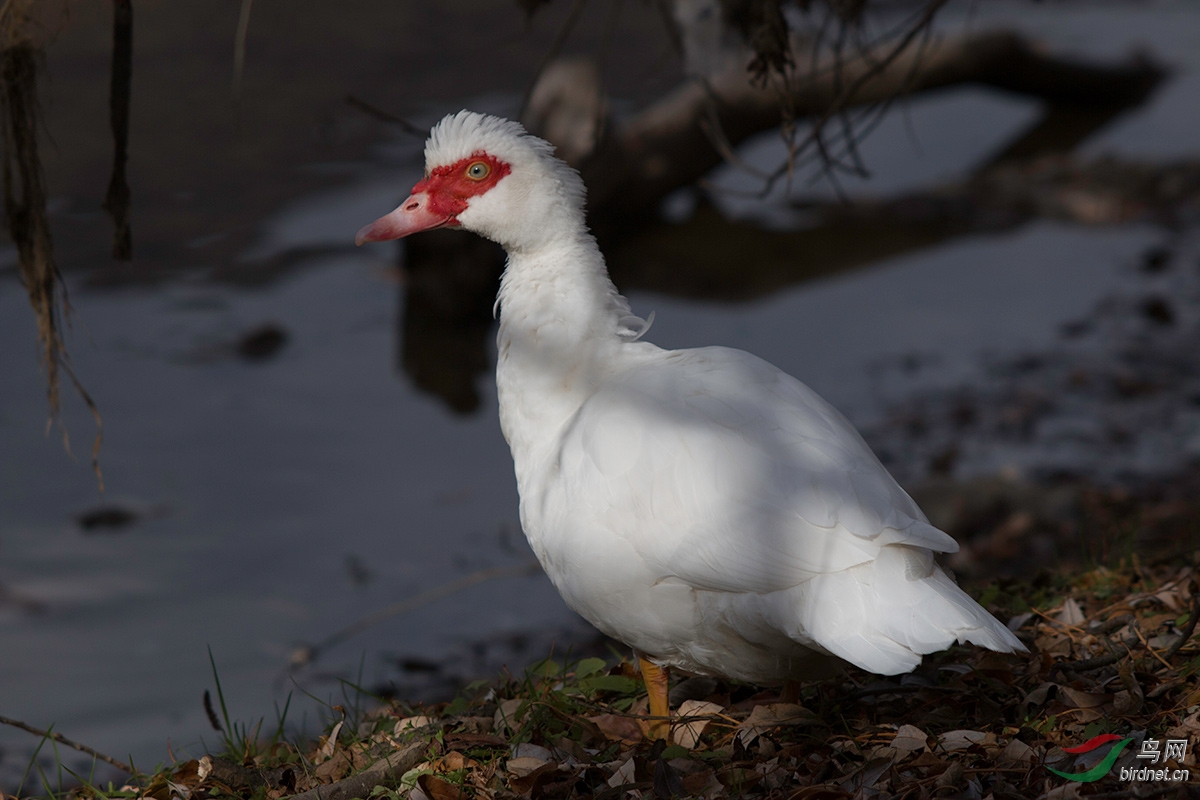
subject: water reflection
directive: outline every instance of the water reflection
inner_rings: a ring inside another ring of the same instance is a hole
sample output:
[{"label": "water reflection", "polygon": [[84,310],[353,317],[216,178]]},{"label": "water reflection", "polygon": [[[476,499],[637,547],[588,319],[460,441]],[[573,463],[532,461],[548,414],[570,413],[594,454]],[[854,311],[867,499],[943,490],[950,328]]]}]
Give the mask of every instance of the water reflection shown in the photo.
[{"label": "water reflection", "polygon": [[113,44],[110,92],[110,122],[114,140],[113,169],[103,206],[113,219],[114,227],[112,254],[114,259],[128,261],[132,259],[131,194],[127,179],[128,147],[130,107],[130,92],[132,76],[132,0],[114,0]]},{"label": "water reflection", "polygon": [[[648,214],[632,219],[609,205],[593,211],[589,217],[616,285],[625,293],[643,291],[709,302],[744,302],[764,297],[800,283],[853,270],[891,258],[936,247],[968,235],[1014,229],[1038,217],[1040,209],[1021,195],[993,190],[1005,177],[1028,172],[1033,165],[1071,153],[1079,144],[1130,109],[1144,103],[1164,74],[1149,64],[1126,91],[1112,93],[1111,103],[1085,106],[1070,103],[1046,106],[1039,119],[988,155],[960,183],[870,202],[839,201],[807,204],[797,226],[773,230],[755,222],[732,219],[702,197],[686,218],[673,223]],[[436,231],[406,240],[401,261],[405,277],[397,328],[399,367],[420,390],[437,396],[455,413],[471,413],[479,407],[478,381],[488,372],[493,304],[503,266],[503,251],[473,234],[456,231]]]},{"label": "water reflection", "polygon": [[416,387],[441,399],[454,413],[472,413],[480,407],[479,380],[491,367],[488,352],[492,326],[492,310],[505,257],[501,247],[472,234],[439,229],[410,239],[404,245],[404,285],[398,293],[402,307],[397,322],[398,369],[405,373]]}]

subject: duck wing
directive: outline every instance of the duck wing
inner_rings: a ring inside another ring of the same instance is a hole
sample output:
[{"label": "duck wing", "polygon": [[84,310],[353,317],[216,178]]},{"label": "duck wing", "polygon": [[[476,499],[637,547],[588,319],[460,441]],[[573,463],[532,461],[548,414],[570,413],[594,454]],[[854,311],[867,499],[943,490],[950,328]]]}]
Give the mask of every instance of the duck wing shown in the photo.
[{"label": "duck wing", "polygon": [[797,586],[817,575],[842,571],[873,560],[885,544],[904,544],[942,552],[957,551],[955,540],[930,525],[918,507],[884,468],[848,421],[808,387],[763,360],[741,351],[716,347],[662,353],[662,358],[619,373],[581,407],[560,442],[559,473],[577,513],[602,516],[605,528],[629,541],[636,552],[663,576],[703,590],[768,593]]}]

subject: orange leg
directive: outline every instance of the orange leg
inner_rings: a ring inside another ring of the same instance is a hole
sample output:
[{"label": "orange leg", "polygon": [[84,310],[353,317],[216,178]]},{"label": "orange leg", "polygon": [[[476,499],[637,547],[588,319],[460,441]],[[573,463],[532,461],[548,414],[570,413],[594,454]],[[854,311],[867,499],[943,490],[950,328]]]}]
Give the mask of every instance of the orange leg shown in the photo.
[{"label": "orange leg", "polygon": [[639,656],[639,666],[648,694],[650,715],[655,718],[648,725],[647,735],[651,739],[666,739],[670,744],[670,730],[668,696],[668,677],[666,668],[660,667]]},{"label": "orange leg", "polygon": [[780,694],[780,702],[791,704],[799,704],[801,693],[801,684],[797,681],[788,679],[784,684]]}]

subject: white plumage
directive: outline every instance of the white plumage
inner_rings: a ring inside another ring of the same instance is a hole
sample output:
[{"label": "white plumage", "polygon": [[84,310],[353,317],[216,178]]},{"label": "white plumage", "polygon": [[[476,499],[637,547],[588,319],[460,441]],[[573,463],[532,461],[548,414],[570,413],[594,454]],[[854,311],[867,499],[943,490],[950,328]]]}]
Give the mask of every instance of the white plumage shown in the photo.
[{"label": "white plumage", "polygon": [[[523,527],[541,564],[572,610],[657,664],[765,684],[804,677],[829,654],[881,675],[910,671],[928,654],[960,641],[1002,651],[1024,650],[1014,635],[955,585],[934,561],[933,552],[955,552],[955,541],[931,525],[845,418],[802,383],[749,353],[720,347],[667,351],[638,338],[646,327],[612,286],[597,245],[585,227],[582,184],[576,172],[552,156],[552,148],[514,123],[463,111],[436,125],[426,147],[427,177],[399,209],[360,232],[360,241],[393,238],[440,225],[460,225],[502,243],[510,255],[499,293],[498,382],[501,424],[514,458]],[[455,171],[483,154],[510,170],[479,193]],[[449,217],[431,212],[453,196],[461,209]]]}]

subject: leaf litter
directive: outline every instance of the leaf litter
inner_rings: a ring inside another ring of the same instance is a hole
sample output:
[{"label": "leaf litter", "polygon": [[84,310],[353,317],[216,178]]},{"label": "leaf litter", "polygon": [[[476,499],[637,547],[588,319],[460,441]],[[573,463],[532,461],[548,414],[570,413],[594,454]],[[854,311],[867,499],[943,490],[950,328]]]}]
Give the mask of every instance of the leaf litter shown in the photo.
[{"label": "leaf litter", "polygon": [[[984,592],[991,609],[1029,646],[1029,654],[1000,654],[966,646],[929,656],[913,674],[884,678],[848,667],[840,676],[803,687],[799,704],[781,702],[779,691],[708,679],[694,680],[704,695],[673,704],[673,744],[649,741],[645,694],[632,662],[587,658],[567,663],[548,659],[529,667],[523,676],[469,684],[453,701],[418,707],[388,701],[356,720],[344,712],[315,743],[303,748],[278,737],[262,746],[250,734],[227,744],[227,753],[175,764],[140,783],[102,791],[89,784],[68,793],[75,798],[128,797],[181,800],[215,797],[334,800],[353,797],[420,800],[602,798],[762,798],[796,800],[851,798],[953,798],[987,800],[1089,797],[1196,797],[1196,782],[1136,785],[1117,779],[1121,766],[1141,767],[1137,751],[1144,738],[1188,740],[1186,755],[1155,766],[1193,768],[1200,727],[1200,637],[1194,636],[1200,605],[1196,553],[1151,566],[1129,557],[1116,568],[1095,567],[1058,586],[1061,595],[1030,608],[1026,599],[1045,594],[1014,580]],[[1133,739],[1106,777],[1091,783],[1067,782],[1046,768],[1076,773],[1097,765],[1107,749],[1075,754],[1066,751],[1106,732]]]}]

